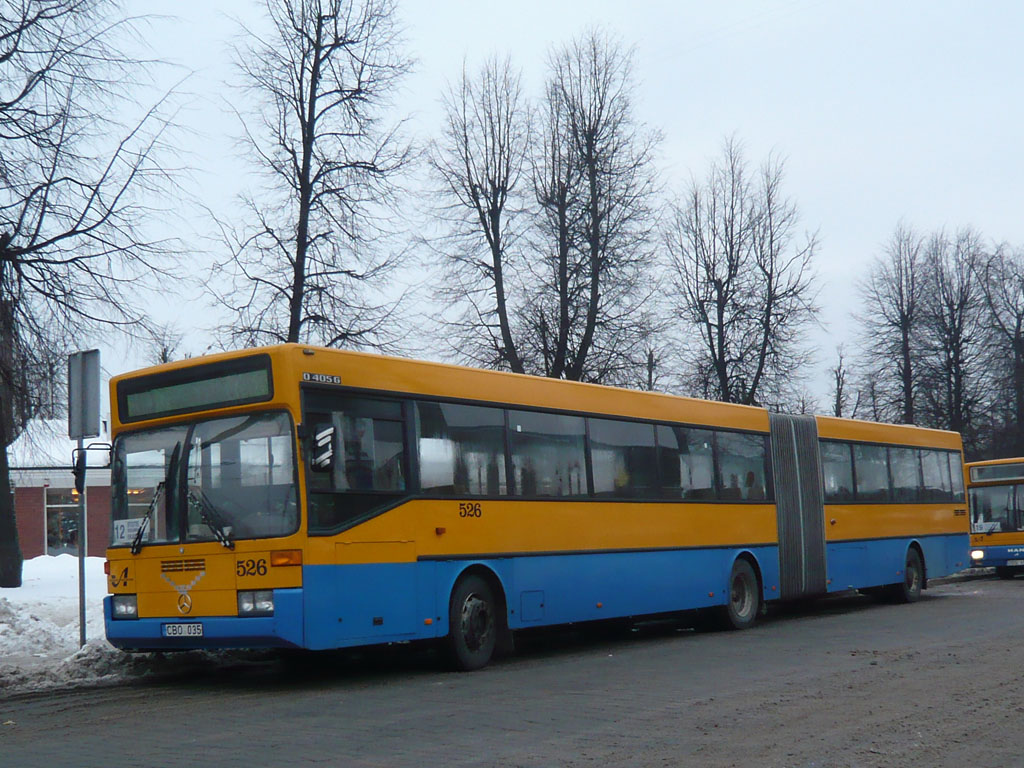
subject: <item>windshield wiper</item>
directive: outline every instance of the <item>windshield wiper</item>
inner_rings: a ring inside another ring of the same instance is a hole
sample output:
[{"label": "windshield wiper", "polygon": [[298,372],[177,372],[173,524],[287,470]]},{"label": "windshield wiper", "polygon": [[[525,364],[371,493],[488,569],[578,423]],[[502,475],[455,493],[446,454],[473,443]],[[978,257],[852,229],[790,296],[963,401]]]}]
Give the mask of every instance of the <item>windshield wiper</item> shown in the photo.
[{"label": "windshield wiper", "polygon": [[137,530],[130,546],[130,550],[131,554],[136,555],[141,551],[143,538],[159,500],[161,494],[165,488],[165,481],[160,481],[156,488],[145,517]]},{"label": "windshield wiper", "polygon": [[168,487],[174,488],[177,477],[181,451],[181,442],[177,441],[173,449],[169,461],[165,479],[160,481],[157,485],[145,517],[137,530],[132,542],[130,549],[131,554],[136,555],[141,551],[144,534],[150,525],[150,521],[154,516],[161,493],[166,491]]},{"label": "windshield wiper", "polygon": [[215,539],[225,547],[233,551],[235,544],[226,531],[226,525],[221,515],[208,499],[203,491],[194,492],[190,487],[187,492],[188,501],[198,510],[202,521],[214,534]]}]

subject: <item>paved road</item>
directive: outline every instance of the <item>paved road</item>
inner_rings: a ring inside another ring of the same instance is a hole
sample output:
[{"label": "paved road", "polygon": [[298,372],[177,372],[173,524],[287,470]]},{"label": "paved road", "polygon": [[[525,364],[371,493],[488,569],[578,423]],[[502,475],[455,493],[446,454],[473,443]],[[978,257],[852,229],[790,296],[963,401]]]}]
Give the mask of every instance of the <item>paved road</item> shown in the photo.
[{"label": "paved road", "polygon": [[672,624],[646,627],[617,638],[597,633],[566,632],[528,637],[517,655],[471,675],[439,671],[429,653],[326,656],[305,672],[276,662],[235,665],[211,675],[182,672],[173,679],[109,688],[0,699],[0,765],[10,768],[25,766],[246,766],[250,765],[401,766],[948,766],[1012,766],[1024,761],[1024,579],[1008,582],[983,578],[935,586],[914,606],[880,605],[858,595],[777,612],[753,630],[740,633],[697,633]]}]

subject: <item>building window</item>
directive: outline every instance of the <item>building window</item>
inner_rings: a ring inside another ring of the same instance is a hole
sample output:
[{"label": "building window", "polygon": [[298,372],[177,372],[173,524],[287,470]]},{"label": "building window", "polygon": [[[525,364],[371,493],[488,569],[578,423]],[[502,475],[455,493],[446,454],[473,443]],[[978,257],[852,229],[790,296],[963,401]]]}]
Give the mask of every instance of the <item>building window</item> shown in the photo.
[{"label": "building window", "polygon": [[46,554],[50,555],[69,554],[78,555],[79,532],[78,527],[79,495],[75,489],[57,489],[46,487],[45,492],[45,499],[47,542]]}]

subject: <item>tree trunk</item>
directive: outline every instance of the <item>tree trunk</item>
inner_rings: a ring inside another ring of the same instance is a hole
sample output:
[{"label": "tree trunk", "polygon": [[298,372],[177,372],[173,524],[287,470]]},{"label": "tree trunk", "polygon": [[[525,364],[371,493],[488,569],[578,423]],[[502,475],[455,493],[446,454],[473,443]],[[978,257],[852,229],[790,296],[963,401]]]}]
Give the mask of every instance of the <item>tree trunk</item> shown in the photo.
[{"label": "tree trunk", "polygon": [[[22,566],[23,560],[19,543],[7,455],[6,439],[0,440],[3,445],[0,449],[0,588],[13,588],[20,587],[22,582]],[[6,405],[0,400],[0,419]],[[0,399],[5,396],[6,392],[0,383]]]},{"label": "tree trunk", "polygon": [[7,448],[16,433],[14,395],[8,377],[12,376],[15,368],[13,352],[14,347],[13,312],[10,302],[0,300],[0,588],[21,587],[22,556],[19,544],[13,500],[11,493]]}]

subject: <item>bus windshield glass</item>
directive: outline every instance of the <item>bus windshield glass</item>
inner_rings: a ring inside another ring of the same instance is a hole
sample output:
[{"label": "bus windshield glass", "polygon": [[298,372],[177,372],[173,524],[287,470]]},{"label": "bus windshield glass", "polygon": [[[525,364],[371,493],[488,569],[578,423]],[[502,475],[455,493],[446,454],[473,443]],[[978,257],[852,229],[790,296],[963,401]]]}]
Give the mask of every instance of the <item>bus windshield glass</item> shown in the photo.
[{"label": "bus windshield glass", "polygon": [[1013,532],[1024,530],[1024,491],[1024,486],[1014,484],[970,488],[970,506],[972,519],[971,528],[973,533],[990,533]]},{"label": "bus windshield glass", "polygon": [[292,424],[286,413],[258,413],[129,433],[119,436],[115,443],[112,479],[112,544],[116,546],[201,541],[220,541],[226,545],[236,539],[277,537],[292,534],[299,528]]}]

